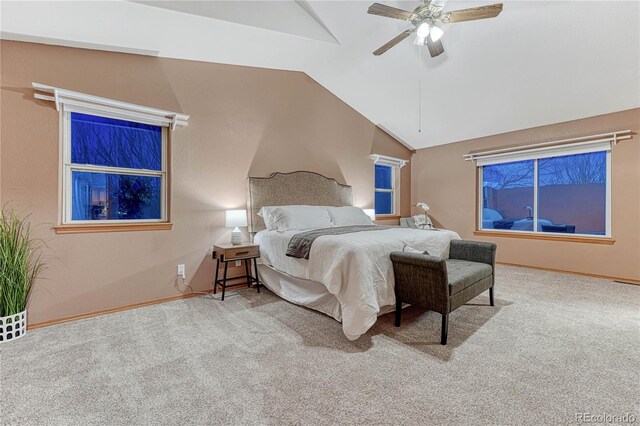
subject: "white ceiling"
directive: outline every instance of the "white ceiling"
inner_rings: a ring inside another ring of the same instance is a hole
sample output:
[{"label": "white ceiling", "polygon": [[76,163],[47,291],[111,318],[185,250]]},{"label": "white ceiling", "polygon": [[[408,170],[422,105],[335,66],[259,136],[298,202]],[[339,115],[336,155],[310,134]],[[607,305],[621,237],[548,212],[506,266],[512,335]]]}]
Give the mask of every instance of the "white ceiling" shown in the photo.
[{"label": "white ceiling", "polygon": [[[444,25],[444,54],[434,60],[423,50],[421,66],[417,47],[408,39],[378,58],[370,53],[411,24],[366,14],[371,1],[161,1],[56,1],[36,2],[3,0],[0,4],[2,38],[147,54],[174,58],[303,71],[375,123],[411,147],[420,148],[640,107],[640,1],[610,2],[506,1],[502,14],[494,19]],[[493,3],[449,0],[444,10],[451,10]],[[382,2],[389,5],[411,10],[419,3],[415,2]],[[421,132],[419,132],[419,78],[421,78]]]},{"label": "white ceiling", "polygon": [[129,0],[138,3],[177,11],[246,25],[332,43],[338,42],[328,29],[324,27],[321,19],[313,14],[307,3],[302,1],[182,1],[153,1]]}]

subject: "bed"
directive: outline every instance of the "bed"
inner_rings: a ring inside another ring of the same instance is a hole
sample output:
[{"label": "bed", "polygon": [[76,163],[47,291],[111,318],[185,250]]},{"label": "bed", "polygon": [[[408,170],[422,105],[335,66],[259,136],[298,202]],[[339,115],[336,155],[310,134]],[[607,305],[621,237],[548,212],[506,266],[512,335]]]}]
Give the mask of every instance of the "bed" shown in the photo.
[{"label": "bed", "polygon": [[247,204],[250,231],[256,244],[260,244],[261,258],[259,269],[260,279],[270,290],[287,301],[319,311],[341,321],[345,336],[350,340],[356,340],[374,324],[378,316],[391,311],[395,303],[393,269],[389,254],[393,251],[402,250],[407,246],[417,250],[425,250],[434,255],[448,256],[448,248],[451,240],[460,238],[457,233],[445,230],[423,230],[395,227],[382,227],[360,232],[319,236],[312,244],[308,259],[286,256],[289,241],[304,230],[268,230],[262,217],[258,214],[263,207],[297,205],[337,207],[351,206],[353,202],[351,187],[313,172],[300,171],[289,173],[274,173],[267,177],[249,177]]}]

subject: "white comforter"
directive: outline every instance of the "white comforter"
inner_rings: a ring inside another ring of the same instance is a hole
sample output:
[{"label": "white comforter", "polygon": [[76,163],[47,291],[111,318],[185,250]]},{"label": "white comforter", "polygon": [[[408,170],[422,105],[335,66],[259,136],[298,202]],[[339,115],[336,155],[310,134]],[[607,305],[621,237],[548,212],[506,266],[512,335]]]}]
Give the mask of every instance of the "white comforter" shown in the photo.
[{"label": "white comforter", "polygon": [[320,237],[313,243],[308,260],[286,257],[285,252],[290,238],[300,231],[279,232],[275,231],[262,231],[255,235],[255,243],[260,244],[263,261],[280,271],[296,277],[320,282],[336,297],[341,306],[343,331],[348,339],[355,340],[365,333],[375,322],[381,307],[395,304],[393,267],[389,256],[392,251],[401,251],[405,244],[419,250],[426,250],[433,255],[447,257],[449,244],[452,239],[461,239],[456,232],[445,230],[421,230],[395,227],[390,229]]}]

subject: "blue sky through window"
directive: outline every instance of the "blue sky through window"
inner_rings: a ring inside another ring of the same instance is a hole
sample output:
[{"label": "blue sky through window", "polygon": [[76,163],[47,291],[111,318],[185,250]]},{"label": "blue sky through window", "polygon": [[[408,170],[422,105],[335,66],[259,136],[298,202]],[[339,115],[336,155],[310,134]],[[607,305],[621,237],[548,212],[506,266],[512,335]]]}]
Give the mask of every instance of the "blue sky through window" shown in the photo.
[{"label": "blue sky through window", "polygon": [[394,213],[393,204],[393,193],[386,191],[376,191],[380,189],[387,190],[393,190],[393,169],[391,166],[379,165],[375,165],[375,186],[376,190],[375,195],[375,213],[381,215]]},{"label": "blue sky through window", "polygon": [[[70,187],[71,221],[128,220],[159,220],[163,218],[163,138],[163,127],[140,123],[73,112],[70,116],[70,131],[71,177]],[[113,171],[108,168],[127,169],[123,172]]]},{"label": "blue sky through window", "polygon": [[375,189],[392,189],[392,167],[388,166],[380,165],[375,165]]},{"label": "blue sky through window", "polygon": [[543,232],[563,232],[600,235],[606,234],[606,190],[607,168],[606,151],[555,157],[538,160],[538,216],[552,223],[541,227]]},{"label": "blue sky through window", "polygon": [[118,220],[161,219],[161,178],[156,177],[73,171],[72,176],[72,220]]},{"label": "blue sky through window", "polygon": [[160,126],[155,126],[139,123],[78,113],[71,113],[71,162],[77,164],[86,164],[113,167],[155,170],[161,170],[162,164],[162,130]]},{"label": "blue sky through window", "polygon": [[[482,229],[504,229],[520,231],[533,231],[533,216],[537,213],[537,232],[570,233],[606,235],[607,217],[607,200],[606,187],[608,175],[607,164],[607,152],[596,152],[490,165],[482,167]],[[534,183],[534,168],[537,161],[538,179]],[[534,206],[534,185],[537,185],[537,202]]]}]

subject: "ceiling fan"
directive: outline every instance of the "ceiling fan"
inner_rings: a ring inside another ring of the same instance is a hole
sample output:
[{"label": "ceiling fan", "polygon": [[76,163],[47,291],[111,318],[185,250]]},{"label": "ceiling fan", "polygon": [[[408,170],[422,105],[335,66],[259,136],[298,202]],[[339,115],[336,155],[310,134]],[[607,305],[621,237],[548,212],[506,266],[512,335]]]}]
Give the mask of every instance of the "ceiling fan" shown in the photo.
[{"label": "ceiling fan", "polygon": [[436,25],[440,23],[453,23],[497,17],[503,9],[502,3],[479,7],[457,10],[443,13],[443,8],[446,0],[423,0],[423,4],[420,5],[411,12],[377,3],[372,4],[368,10],[369,14],[412,22],[414,28],[406,30],[373,52],[377,56],[381,55],[408,37],[415,32],[416,34],[415,44],[422,46],[426,44],[432,58],[444,53],[444,49],[440,39],[444,33],[442,29]]}]

